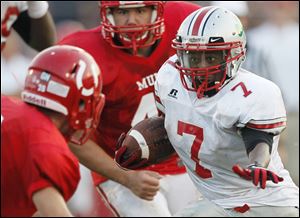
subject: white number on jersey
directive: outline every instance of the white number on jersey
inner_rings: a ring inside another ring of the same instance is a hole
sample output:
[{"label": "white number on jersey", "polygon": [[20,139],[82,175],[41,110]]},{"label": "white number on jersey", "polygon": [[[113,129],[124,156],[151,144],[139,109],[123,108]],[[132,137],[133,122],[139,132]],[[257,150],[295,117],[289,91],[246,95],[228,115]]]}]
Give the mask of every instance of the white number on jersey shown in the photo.
[{"label": "white number on jersey", "polygon": [[153,93],[149,93],[145,95],[144,95],[141,100],[137,110],[135,114],[131,123],[132,128],[134,126],[141,121],[148,117],[150,117],[158,115],[158,111],[156,107],[154,95]]}]

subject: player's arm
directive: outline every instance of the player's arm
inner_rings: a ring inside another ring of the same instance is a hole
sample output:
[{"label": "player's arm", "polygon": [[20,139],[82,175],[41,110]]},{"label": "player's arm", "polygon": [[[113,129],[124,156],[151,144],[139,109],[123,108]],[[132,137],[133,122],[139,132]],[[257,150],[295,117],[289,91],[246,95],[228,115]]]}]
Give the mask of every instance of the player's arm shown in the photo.
[{"label": "player's arm", "polygon": [[34,215],[34,216],[47,217],[71,217],[72,215],[68,208],[66,203],[63,197],[58,191],[58,190],[53,187],[48,187],[38,191],[33,194],[32,199],[34,204],[37,209],[37,211]]},{"label": "player's arm", "polygon": [[247,154],[249,157],[250,163],[252,163],[262,167],[267,167],[269,163],[270,159],[270,155],[272,150],[273,140],[274,135],[273,134],[257,130],[251,129],[246,127],[241,130],[241,131]]},{"label": "player's arm", "polygon": [[27,1],[28,6],[28,10],[21,13],[16,21],[13,25],[13,27],[16,31],[27,44],[36,50],[40,51],[54,44],[56,40],[56,34],[54,22],[51,15],[48,10],[48,3],[45,1]]},{"label": "player's arm", "polygon": [[123,169],[119,167],[109,155],[99,146],[90,139],[87,143],[82,146],[75,145],[69,142],[69,146],[72,151],[77,157],[81,163],[91,170],[108,178],[125,186],[131,190],[135,194],[141,198],[147,200],[152,200],[159,189],[159,180],[161,177],[158,173],[150,171],[128,171]]},{"label": "player's arm", "polygon": [[272,150],[273,140],[273,134],[245,127],[245,128],[241,129],[241,133],[246,149],[251,164],[245,169],[244,169],[238,165],[233,166],[233,171],[243,178],[248,180],[252,180],[256,187],[260,182],[260,187],[264,189],[266,186],[266,181],[271,180],[275,183],[277,183],[284,180],[273,172],[267,169],[266,169],[269,163],[270,159],[270,155]]}]

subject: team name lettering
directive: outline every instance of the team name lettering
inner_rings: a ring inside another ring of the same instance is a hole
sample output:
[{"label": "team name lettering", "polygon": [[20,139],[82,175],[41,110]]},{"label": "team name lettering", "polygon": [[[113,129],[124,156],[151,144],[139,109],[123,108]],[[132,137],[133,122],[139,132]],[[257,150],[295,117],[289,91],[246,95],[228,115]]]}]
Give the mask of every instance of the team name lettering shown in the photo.
[{"label": "team name lettering", "polygon": [[143,78],[142,81],[137,81],[136,83],[138,87],[139,92],[140,91],[149,87],[154,86],[154,84],[156,80],[157,73],[153,73],[155,74],[148,75],[148,76]]}]

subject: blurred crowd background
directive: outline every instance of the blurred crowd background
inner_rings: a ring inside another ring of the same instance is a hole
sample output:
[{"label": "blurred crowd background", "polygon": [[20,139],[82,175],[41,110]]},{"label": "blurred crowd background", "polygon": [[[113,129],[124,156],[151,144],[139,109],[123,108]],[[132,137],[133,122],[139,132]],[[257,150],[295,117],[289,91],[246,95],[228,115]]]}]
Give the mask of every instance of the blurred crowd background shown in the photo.
[{"label": "blurred crowd background", "polygon": [[[247,41],[247,59],[242,67],[274,82],[281,88],[288,116],[287,128],[282,135],[279,149],[285,166],[289,171],[295,183],[299,185],[299,1],[248,1],[192,1],[203,6],[216,5],[226,7],[237,15],[243,23],[246,31]],[[49,1],[50,6],[50,10],[56,24],[58,40],[75,31],[97,27],[100,23],[100,18],[98,5],[98,1]],[[36,54],[36,52],[27,47],[14,32],[8,40],[6,47],[1,55],[1,93],[4,94],[14,95],[20,91],[23,85],[27,67],[32,59]],[[86,185],[78,187],[84,192],[89,192],[83,188],[90,185],[89,173],[87,169],[82,167],[82,176],[86,178],[83,182]],[[91,203],[87,200],[81,202],[82,206],[87,207]]]}]

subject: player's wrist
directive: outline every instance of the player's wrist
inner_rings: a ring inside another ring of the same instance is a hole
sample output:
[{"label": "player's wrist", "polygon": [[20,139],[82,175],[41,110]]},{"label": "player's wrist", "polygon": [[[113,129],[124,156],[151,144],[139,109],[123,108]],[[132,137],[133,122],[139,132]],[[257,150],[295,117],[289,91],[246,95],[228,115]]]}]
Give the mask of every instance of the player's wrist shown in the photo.
[{"label": "player's wrist", "polygon": [[262,166],[263,165],[259,163],[255,161],[256,162],[254,162],[251,164],[247,165],[248,170],[249,169],[260,168],[265,168]]},{"label": "player's wrist", "polygon": [[47,11],[48,11],[49,5],[47,1],[27,1],[28,9],[28,13],[29,17],[34,18],[32,19],[37,19],[41,18],[46,15]]},{"label": "player's wrist", "polygon": [[123,172],[119,179],[119,183],[128,188],[128,189],[132,189],[132,186],[133,182],[132,182],[134,178],[134,171],[130,170],[126,170],[122,168],[123,170]]}]

